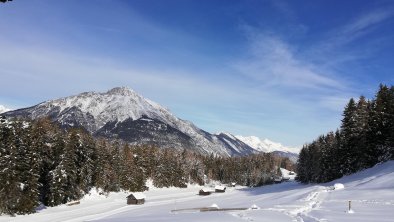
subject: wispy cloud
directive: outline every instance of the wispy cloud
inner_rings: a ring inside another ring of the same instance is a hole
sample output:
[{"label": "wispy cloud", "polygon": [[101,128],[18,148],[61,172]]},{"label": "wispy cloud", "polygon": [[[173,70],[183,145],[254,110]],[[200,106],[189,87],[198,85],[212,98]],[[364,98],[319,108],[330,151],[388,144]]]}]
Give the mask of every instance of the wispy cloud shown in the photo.
[{"label": "wispy cloud", "polygon": [[394,15],[393,11],[389,9],[380,9],[382,10],[377,10],[364,14],[357,18],[352,21],[341,28],[342,30],[340,34],[353,36],[361,33],[366,31],[368,29],[388,19]]},{"label": "wispy cloud", "polygon": [[250,56],[236,64],[236,68],[243,74],[253,79],[260,81],[263,85],[270,86],[294,87],[303,88],[343,88],[343,83],[327,75],[316,66],[301,57],[298,57],[296,50],[287,43],[277,36],[271,33],[263,32],[249,31],[249,38],[250,44],[249,46]]},{"label": "wispy cloud", "polygon": [[[358,94],[339,67],[357,59],[361,56],[352,49],[345,48],[347,44],[367,34],[375,27],[393,17],[389,10],[377,10],[360,16],[327,31],[312,41],[298,42],[291,38],[298,35],[308,36],[307,26],[299,23],[297,12],[290,5],[280,1],[273,1],[278,12],[284,16],[274,22],[283,23],[283,27],[252,27],[244,24],[243,29],[247,41],[236,41],[237,47],[247,49],[227,56],[227,52],[207,49],[206,38],[194,34],[188,29],[159,22],[130,9],[122,2],[111,3],[112,10],[90,10],[98,21],[93,23],[85,19],[85,14],[77,19],[68,19],[67,13],[42,27],[30,22],[35,19],[35,13],[29,16],[16,16],[16,20],[23,20],[26,27],[5,21],[0,21],[0,26],[5,30],[0,37],[0,50],[5,53],[0,53],[0,77],[8,81],[0,81],[0,104],[28,106],[46,100],[92,90],[105,91],[112,87],[124,85],[129,86],[146,97],[168,107],[178,116],[191,121],[203,129],[211,132],[220,131],[228,131],[237,134],[265,137],[290,145],[298,145],[338,126],[341,111],[349,96]],[[47,15],[39,12],[40,20],[47,21]],[[55,7],[59,11],[51,11],[55,19],[62,7]],[[222,60],[214,57],[219,54],[227,58]],[[57,22],[62,22],[62,26],[58,26]],[[28,8],[27,12],[35,11]]]},{"label": "wispy cloud", "polygon": [[[318,61],[323,66],[330,67],[338,66],[345,63],[358,60],[371,56],[363,50],[361,54],[361,49],[370,48],[365,45],[362,47],[354,47],[350,48],[346,47],[355,41],[366,36],[371,33],[382,23],[394,17],[394,11],[390,9],[376,9],[358,16],[350,20],[345,23],[331,29],[326,32],[320,42],[315,43],[314,45],[305,50],[308,57],[309,57],[314,61]],[[364,44],[368,44],[368,42],[364,42]]]}]

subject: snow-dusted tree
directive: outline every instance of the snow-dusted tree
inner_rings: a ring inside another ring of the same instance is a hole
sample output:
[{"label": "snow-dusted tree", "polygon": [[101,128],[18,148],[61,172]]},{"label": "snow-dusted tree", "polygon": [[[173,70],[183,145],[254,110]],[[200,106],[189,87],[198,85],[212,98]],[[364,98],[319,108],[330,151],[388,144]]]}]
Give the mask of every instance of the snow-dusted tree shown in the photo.
[{"label": "snow-dusted tree", "polygon": [[15,138],[14,129],[12,125],[7,122],[5,123],[0,123],[0,182],[0,215],[1,213],[13,215],[18,212],[16,208],[19,199],[21,194],[18,171],[17,170],[17,148],[14,142]]},{"label": "snow-dusted tree", "polygon": [[93,185],[94,163],[97,157],[96,155],[95,142],[92,136],[81,130],[77,133],[80,135],[80,144],[76,148],[76,154],[77,176],[78,180],[77,182],[80,188],[84,193],[88,193],[88,192]]},{"label": "snow-dusted tree", "polygon": [[113,150],[117,148],[112,147],[110,143],[103,139],[99,139],[96,143],[96,150],[97,158],[95,162],[95,169],[93,177],[93,182],[97,188],[101,188],[104,192],[115,191],[119,190],[118,176],[113,167],[113,164],[120,164],[118,163],[113,163],[111,154],[117,153]]},{"label": "snow-dusted tree", "polygon": [[38,152],[39,147],[35,146],[31,141],[33,141],[31,130],[31,124],[24,122],[16,122],[15,131],[16,136],[15,139],[15,143],[17,150],[16,159],[19,184],[20,184],[21,194],[17,206],[19,214],[34,213],[36,208],[39,204],[39,199],[40,195],[39,191],[40,183],[39,184],[41,158]]},{"label": "snow-dusted tree", "polygon": [[55,172],[59,172],[58,176],[66,178],[64,184],[66,188],[64,191],[65,198],[64,202],[78,199],[83,195],[79,186],[80,179],[78,174],[79,170],[77,167],[77,159],[76,152],[81,146],[80,136],[78,131],[72,129],[68,134],[67,143],[64,150],[61,161],[57,168]]},{"label": "snow-dusted tree", "polygon": [[55,143],[55,139],[59,137],[60,134],[62,138],[63,136],[61,130],[48,119],[39,119],[31,123],[31,138],[29,146],[35,149],[40,160],[39,163],[39,171],[40,179],[39,177],[40,189],[40,201],[45,204],[47,204],[49,190],[48,177],[50,171],[54,169],[55,165],[55,158],[58,158],[59,153],[54,153]]},{"label": "snow-dusted tree", "polygon": [[143,191],[146,181],[147,178],[145,174],[145,170],[142,166],[138,164],[142,162],[143,161],[139,159],[144,157],[143,156],[132,152],[136,150],[134,150],[127,145],[125,145],[123,150],[122,161],[123,169],[121,170],[122,174],[121,179],[120,177],[121,187],[124,189],[132,191]]},{"label": "snow-dusted tree", "polygon": [[69,183],[68,173],[66,170],[65,161],[63,161],[65,157],[63,156],[66,154],[62,154],[61,157],[61,162],[56,167],[56,168],[50,171],[47,177],[48,178],[49,190],[47,196],[47,205],[50,206],[56,206],[65,203],[69,200],[67,194],[67,190],[70,188],[67,186]]},{"label": "snow-dusted tree", "polygon": [[203,164],[202,158],[198,156],[197,157],[192,154],[189,153],[188,158],[187,156],[186,163],[188,164],[187,169],[188,169],[189,181],[191,183],[196,183],[200,185],[203,185],[204,183],[204,168],[205,168]]},{"label": "snow-dusted tree", "polygon": [[39,203],[39,168],[38,168],[40,159],[34,147],[30,145],[31,135],[31,129],[29,124],[23,121],[13,120],[11,124],[1,124],[0,129],[1,133],[0,144],[0,170],[0,200],[0,211],[9,214],[20,214],[33,213],[38,205]]}]

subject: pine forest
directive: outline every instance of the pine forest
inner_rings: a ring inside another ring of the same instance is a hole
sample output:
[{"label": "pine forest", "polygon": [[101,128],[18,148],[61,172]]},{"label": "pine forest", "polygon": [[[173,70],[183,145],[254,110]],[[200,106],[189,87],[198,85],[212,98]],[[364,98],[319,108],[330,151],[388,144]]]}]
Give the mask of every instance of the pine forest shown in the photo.
[{"label": "pine forest", "polygon": [[105,139],[96,139],[82,129],[62,129],[48,119],[41,119],[33,121],[12,119],[1,119],[0,130],[0,197],[0,214],[27,214],[34,213],[36,209],[41,203],[46,206],[55,206],[80,199],[93,188],[100,189],[104,194],[113,191],[143,191],[148,189],[145,185],[147,180],[152,179],[154,187],[186,187],[188,183],[204,184],[212,180],[228,183],[234,182],[241,185],[250,186],[259,186],[273,182],[273,177],[279,173],[278,167],[293,169],[294,165],[289,159],[263,153],[241,157],[221,157],[213,155],[206,156],[195,153],[189,150],[161,149],[150,146],[132,146],[120,141],[109,141]]},{"label": "pine forest", "polygon": [[338,130],[319,137],[311,143],[305,145],[300,152],[297,167],[298,174],[297,177],[298,181],[305,183],[318,183],[327,182],[358,171],[369,168],[379,163],[394,159],[394,86],[389,87],[385,85],[380,85],[379,89],[374,99],[369,101],[363,95],[357,101],[350,99],[343,112],[342,124]]}]

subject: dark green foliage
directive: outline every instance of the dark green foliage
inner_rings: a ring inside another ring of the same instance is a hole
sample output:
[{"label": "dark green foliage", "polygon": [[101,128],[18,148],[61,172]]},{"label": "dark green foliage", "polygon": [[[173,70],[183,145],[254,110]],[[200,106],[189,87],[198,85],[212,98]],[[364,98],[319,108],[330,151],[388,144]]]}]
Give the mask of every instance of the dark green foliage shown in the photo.
[{"label": "dark green foliage", "polygon": [[311,143],[303,147],[300,154],[297,166],[298,174],[297,180],[305,183],[314,182],[327,182],[372,166],[378,163],[394,159],[394,91],[393,86],[390,88],[382,84],[374,99],[370,103],[362,95],[356,103],[352,98],[344,109],[342,124],[340,130],[334,134],[332,132],[319,138]]},{"label": "dark green foliage", "polygon": [[23,214],[35,212],[35,208],[39,205],[39,189],[40,185],[39,181],[39,165],[40,161],[36,147],[31,145],[31,126],[23,122],[17,121],[11,123],[1,124],[0,129],[1,133],[0,154],[0,181],[1,181],[0,186],[0,212],[10,214]]},{"label": "dark green foliage", "polygon": [[21,195],[21,191],[20,186],[18,179],[17,164],[17,148],[15,144],[14,145],[15,138],[13,126],[10,124],[1,124],[0,127],[0,182],[0,212],[13,215],[18,212],[16,205],[18,200]]}]

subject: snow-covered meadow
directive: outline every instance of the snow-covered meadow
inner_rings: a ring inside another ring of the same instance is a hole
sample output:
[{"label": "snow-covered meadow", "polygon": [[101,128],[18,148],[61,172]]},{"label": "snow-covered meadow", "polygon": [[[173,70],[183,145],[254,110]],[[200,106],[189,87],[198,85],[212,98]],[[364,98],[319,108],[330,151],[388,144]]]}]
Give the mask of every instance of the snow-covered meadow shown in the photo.
[{"label": "snow-covered meadow", "polygon": [[[81,200],[80,204],[69,206],[65,205],[43,209],[35,214],[13,217],[1,216],[0,221],[145,221],[272,221],[345,221],[349,222],[370,221],[393,221],[394,215],[394,160],[358,173],[329,183],[314,185],[303,185],[293,181],[256,188],[234,187],[227,187],[226,193],[214,193],[208,196],[197,196],[198,191],[203,187],[197,186],[190,186],[186,189],[172,188],[157,189],[153,188],[146,192],[146,203],[142,205],[126,205],[126,199],[127,193],[112,193],[106,197],[95,192]],[[173,210],[208,207],[217,205],[219,209],[230,208],[258,208],[243,210],[203,212],[196,210],[189,210],[172,212]],[[352,201],[352,213],[348,212],[348,200]]]}]

